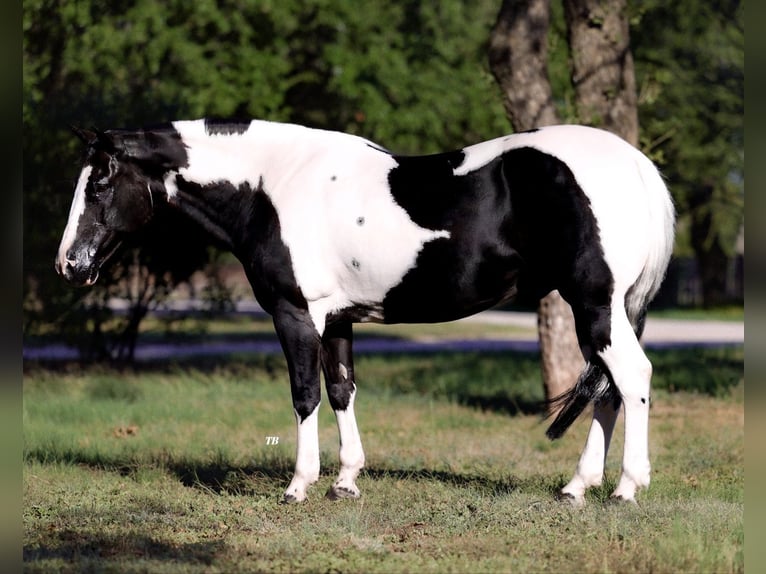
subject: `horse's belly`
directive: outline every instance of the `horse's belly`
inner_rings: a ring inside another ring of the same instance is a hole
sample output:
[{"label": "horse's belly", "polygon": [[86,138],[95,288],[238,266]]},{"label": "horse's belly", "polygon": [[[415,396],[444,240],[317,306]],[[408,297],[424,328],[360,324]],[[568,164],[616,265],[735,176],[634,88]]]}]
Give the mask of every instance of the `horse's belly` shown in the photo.
[{"label": "horse's belly", "polygon": [[425,323],[451,321],[477,313],[514,297],[516,293],[518,276],[521,268],[518,255],[513,251],[502,254],[493,251],[467,256],[456,249],[448,242],[426,247],[413,268],[403,277],[401,282],[388,291],[381,304],[383,320],[388,323]]}]

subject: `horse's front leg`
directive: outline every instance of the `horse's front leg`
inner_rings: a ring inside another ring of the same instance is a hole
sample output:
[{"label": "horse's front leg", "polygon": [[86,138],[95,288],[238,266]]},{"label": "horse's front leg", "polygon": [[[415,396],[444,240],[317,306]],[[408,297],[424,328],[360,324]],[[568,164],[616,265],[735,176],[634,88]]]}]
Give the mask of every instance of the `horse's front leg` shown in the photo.
[{"label": "horse's front leg", "polygon": [[340,470],[338,478],[326,494],[329,499],[358,498],[360,493],[355,481],[365,462],[364,454],[354,412],[354,403],[356,391],[352,350],[352,323],[339,323],[327,326],[322,339],[322,365],[325,376],[325,382],[330,403],[335,413],[339,432],[340,448]]},{"label": "horse's front leg", "polygon": [[297,424],[297,447],[295,471],[291,482],[284,494],[283,502],[290,503],[305,501],[307,488],[318,480],[320,468],[318,429],[318,413],[321,396],[320,377],[320,336],[315,327],[307,310],[296,307],[286,302],[282,302],[276,306],[274,314],[274,324],[287,360],[291,387],[293,405]]}]

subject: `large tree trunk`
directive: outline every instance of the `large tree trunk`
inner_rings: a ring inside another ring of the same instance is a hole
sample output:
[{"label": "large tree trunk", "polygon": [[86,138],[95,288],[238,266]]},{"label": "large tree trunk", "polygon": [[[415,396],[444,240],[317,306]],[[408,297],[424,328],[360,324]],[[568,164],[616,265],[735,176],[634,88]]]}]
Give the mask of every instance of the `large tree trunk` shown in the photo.
[{"label": "large tree trunk", "polygon": [[565,15],[572,62],[572,81],[576,94],[576,105],[580,123],[600,127],[619,135],[635,146],[638,142],[638,124],[637,101],[633,60],[630,50],[629,26],[627,16],[627,0],[564,0]]},{"label": "large tree trunk", "polygon": [[581,352],[575,330],[573,313],[570,306],[561,296],[558,291],[553,291],[541,299],[538,309],[538,335],[541,353],[541,366],[545,395],[549,405],[549,414],[553,416],[557,412],[553,407],[550,402],[554,398],[569,390],[577,380],[585,365],[585,361]]},{"label": "large tree trunk", "polygon": [[536,127],[560,123],[553,100],[552,90],[547,71],[548,55],[547,37],[550,19],[549,0],[505,0],[490,36],[489,57],[490,68],[503,92],[506,111],[515,131],[522,131]]},{"label": "large tree trunk", "polygon": [[[638,141],[638,126],[634,75],[626,13],[626,0],[564,0],[572,64],[571,76],[576,95],[576,105],[581,124],[598,125],[616,133],[635,145]],[[505,106],[515,131],[519,131],[559,122],[547,69],[548,58],[547,39],[550,22],[550,0],[504,0],[490,39],[489,57],[490,67],[505,95]],[[542,360],[542,371],[546,398],[551,399],[568,390],[575,382],[584,364],[575,333],[573,314],[568,305],[555,290],[541,300],[538,310],[538,329]]]}]

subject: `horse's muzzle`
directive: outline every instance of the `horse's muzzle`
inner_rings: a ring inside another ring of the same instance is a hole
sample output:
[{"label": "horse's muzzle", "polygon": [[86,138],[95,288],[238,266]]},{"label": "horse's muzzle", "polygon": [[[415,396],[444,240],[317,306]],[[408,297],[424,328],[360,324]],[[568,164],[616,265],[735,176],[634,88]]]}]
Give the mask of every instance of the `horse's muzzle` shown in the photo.
[{"label": "horse's muzzle", "polygon": [[70,283],[79,286],[90,286],[94,284],[98,278],[99,272],[99,265],[84,265],[78,264],[77,260],[65,257],[63,258],[56,258],[55,267],[57,273]]}]

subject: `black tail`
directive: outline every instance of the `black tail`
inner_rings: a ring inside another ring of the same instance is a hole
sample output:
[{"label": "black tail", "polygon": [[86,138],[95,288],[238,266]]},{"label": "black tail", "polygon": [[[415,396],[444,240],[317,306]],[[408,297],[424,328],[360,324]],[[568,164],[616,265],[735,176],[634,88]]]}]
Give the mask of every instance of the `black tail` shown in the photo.
[{"label": "black tail", "polygon": [[580,375],[575,385],[568,391],[548,401],[549,413],[561,407],[555,419],[546,432],[546,436],[552,440],[560,438],[583,411],[590,402],[600,403],[611,401],[616,409],[620,407],[621,397],[617,388],[605,367],[595,363],[588,363]]}]

